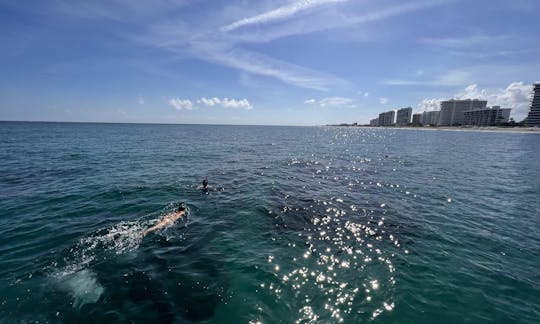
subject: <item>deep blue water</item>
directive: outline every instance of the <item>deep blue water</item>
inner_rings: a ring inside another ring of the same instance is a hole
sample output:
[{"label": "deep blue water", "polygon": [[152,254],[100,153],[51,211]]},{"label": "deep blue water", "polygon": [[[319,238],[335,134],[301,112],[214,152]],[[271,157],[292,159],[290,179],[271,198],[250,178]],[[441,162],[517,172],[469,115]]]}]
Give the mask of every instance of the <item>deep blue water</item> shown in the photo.
[{"label": "deep blue water", "polygon": [[[239,323],[345,322],[350,323],[539,323],[540,319],[540,134],[523,134],[352,128],[170,125],[27,123],[0,122],[0,323],[32,322]],[[189,208],[188,216],[170,227],[142,238],[140,233],[173,209],[178,201],[185,201]],[[214,189],[205,194],[196,188],[205,176]]]}]

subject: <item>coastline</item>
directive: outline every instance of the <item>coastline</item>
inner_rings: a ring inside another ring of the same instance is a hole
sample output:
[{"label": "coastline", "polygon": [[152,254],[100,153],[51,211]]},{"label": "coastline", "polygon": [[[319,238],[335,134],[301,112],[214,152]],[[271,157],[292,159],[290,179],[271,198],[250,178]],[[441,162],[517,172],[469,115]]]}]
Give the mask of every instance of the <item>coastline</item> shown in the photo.
[{"label": "coastline", "polygon": [[351,125],[326,125],[328,126],[337,127],[354,127],[372,129],[396,129],[411,130],[434,131],[456,131],[479,132],[495,132],[508,133],[531,134],[540,134],[540,127],[498,127],[494,126],[488,127],[409,127],[387,126],[383,127],[362,125],[355,126]]}]

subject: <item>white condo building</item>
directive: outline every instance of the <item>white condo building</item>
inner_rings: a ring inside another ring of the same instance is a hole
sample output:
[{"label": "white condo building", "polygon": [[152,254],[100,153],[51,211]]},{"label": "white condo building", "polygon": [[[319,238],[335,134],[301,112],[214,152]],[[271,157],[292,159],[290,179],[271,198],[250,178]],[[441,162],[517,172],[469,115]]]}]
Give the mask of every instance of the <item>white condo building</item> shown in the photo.
[{"label": "white condo building", "polygon": [[390,126],[394,125],[395,121],[394,122],[395,116],[395,111],[390,111],[383,113],[379,114],[378,123],[379,121],[379,126]]},{"label": "white condo building", "polygon": [[495,106],[491,108],[483,108],[465,111],[464,114],[464,121],[463,125],[484,126],[494,126],[509,122],[509,120],[511,109],[509,108],[502,108],[499,106]]},{"label": "white condo building", "polygon": [[423,125],[429,125],[434,126],[438,125],[439,120],[440,116],[440,111],[424,111],[421,118],[420,119],[420,123]]},{"label": "white condo building", "polygon": [[457,100],[451,99],[453,100],[442,101],[441,104],[440,116],[437,125],[440,126],[455,126],[464,125],[465,119],[465,111],[469,111],[473,110],[484,109],[487,107],[487,101],[475,99]]},{"label": "white condo building", "polygon": [[396,124],[396,125],[401,126],[406,126],[411,123],[412,111],[412,107],[408,107],[406,108],[402,108],[397,111]]}]

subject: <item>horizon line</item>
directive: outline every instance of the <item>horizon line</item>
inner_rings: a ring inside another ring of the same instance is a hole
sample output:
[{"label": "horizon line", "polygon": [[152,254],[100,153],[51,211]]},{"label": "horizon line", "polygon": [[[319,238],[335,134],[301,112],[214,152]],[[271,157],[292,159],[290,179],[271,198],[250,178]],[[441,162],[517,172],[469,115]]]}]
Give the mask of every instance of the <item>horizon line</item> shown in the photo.
[{"label": "horizon line", "polygon": [[8,122],[17,123],[61,123],[84,124],[123,124],[146,125],[190,125],[213,126],[260,126],[293,127],[315,127],[328,126],[327,124],[321,125],[314,124],[312,125],[291,125],[269,124],[227,124],[207,123],[209,124],[201,123],[172,123],[150,122],[124,122],[102,121],[64,121],[30,120],[0,120],[0,123],[10,123]]}]

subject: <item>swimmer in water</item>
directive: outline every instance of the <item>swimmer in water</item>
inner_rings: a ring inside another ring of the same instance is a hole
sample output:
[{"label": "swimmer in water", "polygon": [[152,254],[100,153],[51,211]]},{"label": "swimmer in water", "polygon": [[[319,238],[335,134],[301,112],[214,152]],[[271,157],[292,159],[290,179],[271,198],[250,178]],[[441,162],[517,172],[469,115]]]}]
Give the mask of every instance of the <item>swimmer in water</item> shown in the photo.
[{"label": "swimmer in water", "polygon": [[204,180],[202,182],[202,189],[205,191],[209,190],[208,189],[208,181],[205,177]]},{"label": "swimmer in water", "polygon": [[155,225],[143,231],[142,235],[143,237],[147,235],[148,233],[167,227],[171,225],[177,220],[185,215],[186,211],[186,207],[185,203],[181,202],[177,210],[167,215]]}]

